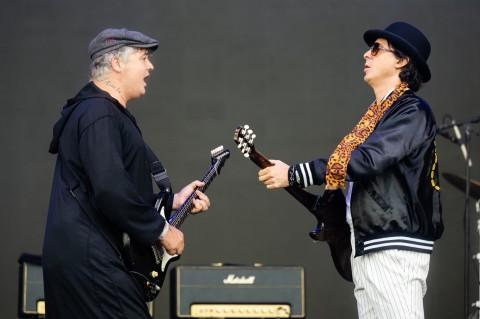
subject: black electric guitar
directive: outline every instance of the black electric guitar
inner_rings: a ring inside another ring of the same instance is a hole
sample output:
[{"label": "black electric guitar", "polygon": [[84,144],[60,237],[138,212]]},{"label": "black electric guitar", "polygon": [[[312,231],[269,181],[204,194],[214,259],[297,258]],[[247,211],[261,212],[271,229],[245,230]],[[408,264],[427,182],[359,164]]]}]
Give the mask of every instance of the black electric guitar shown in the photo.
[{"label": "black electric guitar", "polygon": [[[303,205],[307,210],[315,216],[317,220],[317,225],[314,230],[309,233],[310,237],[317,241],[325,241],[328,243],[335,267],[341,276],[348,281],[352,281],[350,257],[351,253],[350,234],[350,230],[345,218],[346,207],[345,198],[341,190],[327,191],[327,189],[321,197],[308,192],[297,186],[292,186],[284,188],[287,192]],[[237,128],[234,133],[234,139],[239,150],[248,158],[261,168],[265,168],[274,165],[267,158],[255,149],[254,142],[256,136],[248,125],[244,125]]]},{"label": "black electric guitar", "polygon": [[[159,293],[163,284],[168,266],[173,261],[179,259],[179,255],[171,255],[166,252],[165,248],[158,244],[150,246],[145,246],[137,245],[129,239],[128,235],[124,234],[123,242],[124,246],[124,258],[131,274],[136,278],[143,290],[146,302],[154,300]],[[211,165],[204,176],[200,181],[206,184],[198,189],[204,193],[215,177],[220,174],[221,169],[228,158],[230,154],[229,150],[220,146],[211,151]],[[168,221],[170,225],[179,228],[190,214],[193,207],[193,200],[196,195],[194,191],[176,212],[172,213]],[[158,202],[163,199],[159,199],[155,206],[164,217],[163,206]]]}]

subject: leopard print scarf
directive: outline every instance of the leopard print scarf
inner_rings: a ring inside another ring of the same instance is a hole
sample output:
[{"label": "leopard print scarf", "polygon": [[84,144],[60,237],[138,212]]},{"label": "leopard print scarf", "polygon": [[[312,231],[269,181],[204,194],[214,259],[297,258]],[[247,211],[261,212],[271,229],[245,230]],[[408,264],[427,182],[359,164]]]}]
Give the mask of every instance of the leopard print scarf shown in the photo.
[{"label": "leopard print scarf", "polygon": [[331,190],[341,188],[345,188],[347,171],[348,164],[350,160],[352,152],[369,137],[384,114],[396,100],[408,90],[407,84],[401,83],[390,95],[379,104],[374,102],[370,105],[367,111],[350,133],[343,138],[329,158],[326,173],[326,189]]}]

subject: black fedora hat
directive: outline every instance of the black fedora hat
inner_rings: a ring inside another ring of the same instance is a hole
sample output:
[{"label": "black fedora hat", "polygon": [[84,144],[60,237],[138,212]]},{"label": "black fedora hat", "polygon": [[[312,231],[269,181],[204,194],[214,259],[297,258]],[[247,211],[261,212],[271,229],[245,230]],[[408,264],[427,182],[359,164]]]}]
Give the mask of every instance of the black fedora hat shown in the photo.
[{"label": "black fedora hat", "polygon": [[396,22],[391,24],[384,30],[373,29],[365,32],[363,36],[366,43],[370,46],[379,38],[383,38],[387,40],[397,49],[412,59],[412,61],[419,70],[423,82],[427,82],[430,80],[431,76],[430,70],[426,62],[430,54],[431,47],[429,42],[425,35],[419,30],[410,24],[403,22]]}]

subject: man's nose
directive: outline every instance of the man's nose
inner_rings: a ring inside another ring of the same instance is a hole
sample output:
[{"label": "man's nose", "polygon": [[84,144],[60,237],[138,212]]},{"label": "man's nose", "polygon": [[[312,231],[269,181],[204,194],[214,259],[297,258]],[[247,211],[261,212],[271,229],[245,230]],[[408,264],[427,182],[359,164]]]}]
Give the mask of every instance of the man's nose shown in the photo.
[{"label": "man's nose", "polygon": [[363,58],[366,60],[372,57],[371,54],[371,50],[369,49],[363,54]]},{"label": "man's nose", "polygon": [[153,70],[154,68],[154,67],[153,63],[149,60],[147,60],[147,67],[149,70]]}]

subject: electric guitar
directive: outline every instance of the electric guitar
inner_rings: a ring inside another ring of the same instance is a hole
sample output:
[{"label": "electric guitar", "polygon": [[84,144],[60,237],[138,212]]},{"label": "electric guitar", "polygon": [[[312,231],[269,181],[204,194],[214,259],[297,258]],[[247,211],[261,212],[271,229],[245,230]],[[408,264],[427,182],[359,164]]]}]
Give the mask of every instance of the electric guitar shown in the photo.
[{"label": "electric guitar", "polygon": [[[164,247],[157,243],[151,246],[136,245],[127,234],[123,234],[123,241],[124,251],[123,256],[129,271],[139,283],[143,290],[145,301],[153,301],[159,293],[165,279],[167,269],[170,263],[180,258],[180,256],[168,254]],[[230,154],[229,150],[220,146],[211,151],[211,165],[204,176],[201,181],[206,184],[199,188],[197,188],[204,193],[215,177],[219,175],[222,167]],[[194,191],[185,201],[179,209],[171,215],[168,221],[170,225],[179,228],[190,214],[193,207],[193,200],[196,196]],[[161,205],[162,198],[159,198],[155,205],[160,214],[165,217],[163,209],[163,205]]]},{"label": "electric guitar", "polygon": [[[316,241],[325,241],[328,243],[335,267],[341,276],[346,280],[351,282],[352,280],[350,257],[352,251],[350,241],[350,230],[345,218],[346,208],[345,197],[340,189],[334,190],[326,190],[322,196],[318,196],[308,192],[297,186],[289,186],[284,189],[305,207],[311,213],[317,218],[317,226],[309,234],[312,239]],[[234,133],[234,140],[239,150],[259,167],[263,168],[275,165],[263,155],[255,149],[254,142],[256,136],[253,131],[248,125],[237,127]]]}]

